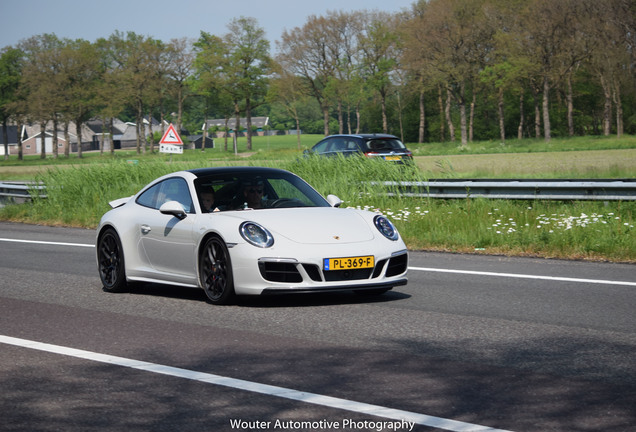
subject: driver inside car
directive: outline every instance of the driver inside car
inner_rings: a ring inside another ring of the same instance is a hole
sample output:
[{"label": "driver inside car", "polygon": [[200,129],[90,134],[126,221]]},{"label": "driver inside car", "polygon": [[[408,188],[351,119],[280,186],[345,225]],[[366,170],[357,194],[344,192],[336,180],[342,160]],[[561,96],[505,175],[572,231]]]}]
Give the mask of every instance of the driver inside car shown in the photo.
[{"label": "driver inside car", "polygon": [[265,203],[263,199],[264,189],[264,182],[259,179],[250,180],[244,181],[242,185],[242,192],[236,199],[235,208],[240,209],[245,208],[256,209],[265,208]]}]

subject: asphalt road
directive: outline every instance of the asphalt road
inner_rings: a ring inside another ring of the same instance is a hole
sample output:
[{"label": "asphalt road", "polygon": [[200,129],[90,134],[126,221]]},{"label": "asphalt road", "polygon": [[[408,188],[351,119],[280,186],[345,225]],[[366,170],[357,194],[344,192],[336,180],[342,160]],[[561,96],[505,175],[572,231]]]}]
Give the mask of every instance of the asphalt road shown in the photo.
[{"label": "asphalt road", "polygon": [[630,265],[448,254],[410,253],[409,284],[376,298],[346,294],[245,298],[232,306],[211,306],[201,290],[146,284],[124,294],[103,293],[96,270],[93,231],[0,223],[0,431],[227,431],[231,430],[382,431],[395,430],[636,431],[636,266]]}]

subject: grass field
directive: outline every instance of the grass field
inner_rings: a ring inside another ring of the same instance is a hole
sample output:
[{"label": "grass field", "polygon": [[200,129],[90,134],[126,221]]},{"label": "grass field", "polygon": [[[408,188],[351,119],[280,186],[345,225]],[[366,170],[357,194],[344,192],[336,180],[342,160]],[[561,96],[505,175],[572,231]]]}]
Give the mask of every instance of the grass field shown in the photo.
[{"label": "grass field", "polygon": [[[514,143],[504,152],[496,151],[508,146],[495,143],[479,143],[469,146],[476,154],[455,151],[448,144],[410,145],[416,156],[417,169],[408,169],[379,161],[302,158],[302,150],[319,140],[319,136],[303,136],[299,150],[295,137],[257,137],[250,153],[239,140],[239,152],[224,151],[222,141],[217,140],[217,148],[202,151],[186,150],[183,155],[145,154],[118,151],[116,157],[89,151],[81,160],[75,157],[43,160],[33,156],[22,162],[14,158],[0,164],[0,179],[40,180],[46,184],[48,197],[28,205],[8,206],[0,210],[0,219],[37,223],[94,228],[108,207],[108,200],[131,195],[157,176],[177,170],[205,166],[248,165],[275,166],[295,172],[315,186],[322,194],[334,193],[345,201],[345,206],[363,208],[385,213],[395,222],[410,249],[427,250],[636,262],[635,202],[570,202],[491,200],[484,199],[444,200],[389,197],[368,186],[368,179],[420,181],[435,178],[634,178],[636,174],[636,138],[610,139],[575,139],[556,141],[548,145],[538,142]],[[446,154],[437,154],[444,146],[449,147]]]}]

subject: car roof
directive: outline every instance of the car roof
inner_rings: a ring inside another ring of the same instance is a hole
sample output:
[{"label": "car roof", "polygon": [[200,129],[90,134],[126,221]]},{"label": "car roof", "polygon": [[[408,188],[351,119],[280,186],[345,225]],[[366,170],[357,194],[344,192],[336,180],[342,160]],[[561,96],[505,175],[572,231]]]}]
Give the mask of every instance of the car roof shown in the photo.
[{"label": "car roof", "polygon": [[398,137],[390,134],[378,133],[374,133],[372,134],[337,134],[331,135],[324,138],[341,137],[351,137],[367,139],[399,139]]},{"label": "car roof", "polygon": [[189,170],[187,171],[198,177],[202,177],[210,175],[221,175],[225,174],[242,175],[252,175],[257,174],[263,175],[290,174],[290,172],[282,169],[262,167],[248,167],[244,166],[242,167],[218,167],[198,168]]}]

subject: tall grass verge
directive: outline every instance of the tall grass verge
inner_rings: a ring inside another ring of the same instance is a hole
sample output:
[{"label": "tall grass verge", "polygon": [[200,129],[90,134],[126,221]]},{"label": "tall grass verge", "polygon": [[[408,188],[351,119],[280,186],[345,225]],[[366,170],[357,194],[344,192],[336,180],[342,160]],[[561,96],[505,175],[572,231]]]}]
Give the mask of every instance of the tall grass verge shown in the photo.
[{"label": "tall grass verge", "polygon": [[489,200],[481,198],[456,200],[429,200],[411,201],[406,207],[404,202],[391,207],[378,209],[393,219],[410,249],[438,250],[442,251],[536,256],[556,258],[636,262],[636,235],[634,215],[636,208],[635,202],[576,202]]},{"label": "tall grass verge", "polygon": [[109,201],[132,195],[153,179],[170,172],[186,168],[183,164],[167,164],[160,162],[148,162],[136,165],[117,160],[107,164],[96,164],[75,166],[70,168],[52,168],[38,174],[35,179],[46,186],[46,198],[40,198],[34,193],[32,205],[14,206],[7,206],[3,211],[10,219],[36,223],[49,223],[89,228],[96,227],[102,214],[110,209]]},{"label": "tall grass verge", "polygon": [[[407,197],[398,189],[383,186],[381,182],[426,181],[425,173],[412,166],[404,166],[363,158],[330,158],[305,157],[282,161],[255,161],[242,164],[284,168],[298,174],[324,195],[336,194],[344,201],[343,207],[361,208],[385,214],[394,221],[410,249],[534,256],[562,258],[636,262],[635,202],[571,202],[470,199],[446,200]],[[135,165],[118,160],[112,162],[66,168],[55,167],[37,175],[37,179],[46,185],[47,198],[34,200],[32,205],[10,205],[0,210],[0,219],[26,222],[95,228],[102,214],[110,209],[108,202],[114,199],[133,195],[149,182],[163,174],[206,165],[194,162],[167,163],[163,161],[141,160]]]}]

